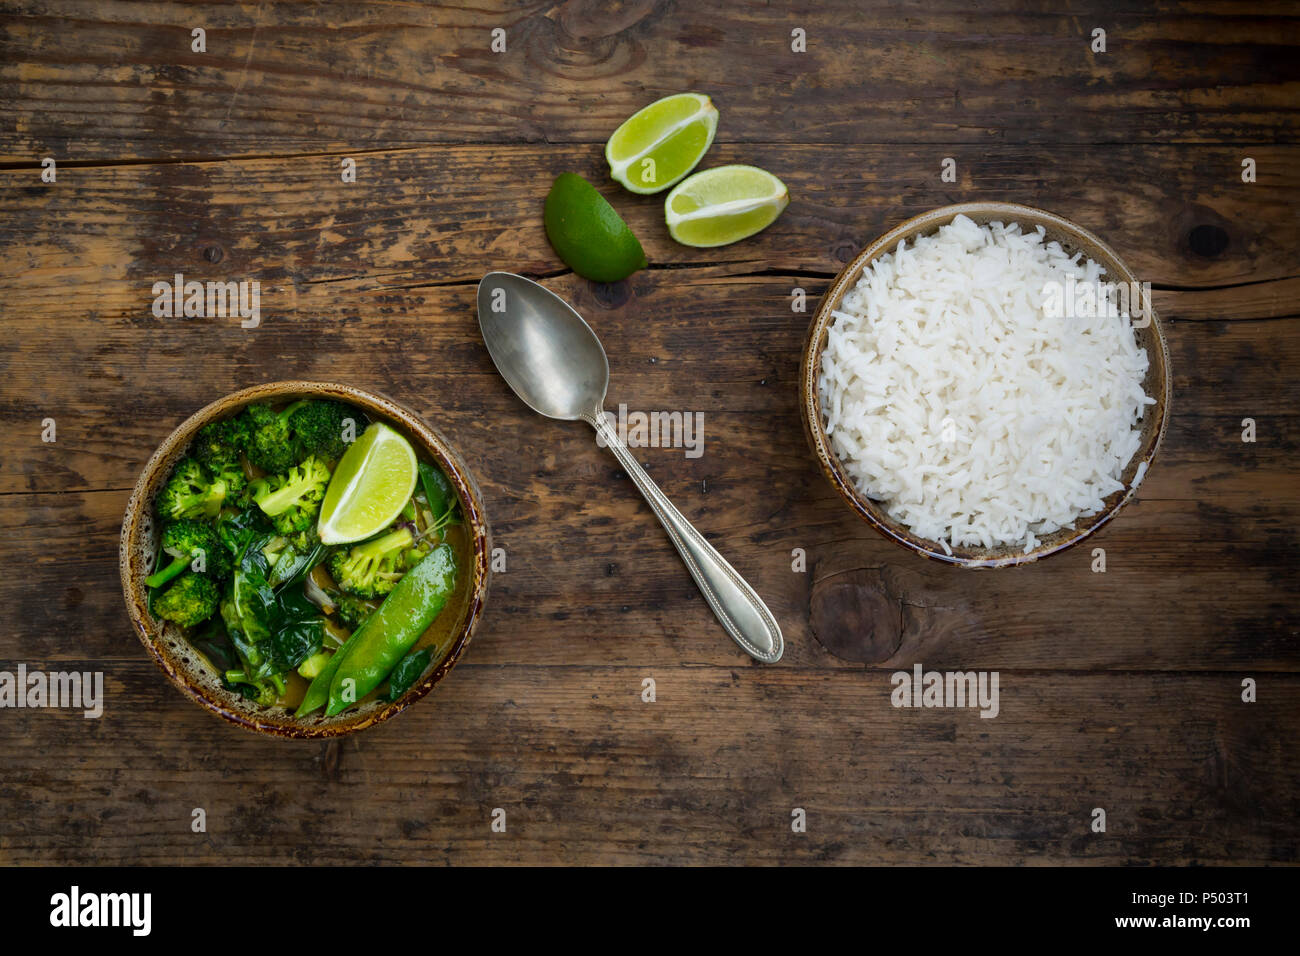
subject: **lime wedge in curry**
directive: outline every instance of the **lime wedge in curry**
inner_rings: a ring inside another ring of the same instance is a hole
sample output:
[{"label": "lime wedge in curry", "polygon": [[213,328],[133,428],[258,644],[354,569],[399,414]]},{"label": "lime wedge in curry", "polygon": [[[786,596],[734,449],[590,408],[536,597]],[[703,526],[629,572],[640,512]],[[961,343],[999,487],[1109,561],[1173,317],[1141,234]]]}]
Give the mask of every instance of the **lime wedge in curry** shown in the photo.
[{"label": "lime wedge in curry", "polygon": [[414,491],[418,475],[418,461],[414,450],[408,440],[385,423],[374,423],[346,450],[334,471],[324,497],[318,523],[318,533],[322,544],[331,545],[361,541],[383,530],[395,521]]}]

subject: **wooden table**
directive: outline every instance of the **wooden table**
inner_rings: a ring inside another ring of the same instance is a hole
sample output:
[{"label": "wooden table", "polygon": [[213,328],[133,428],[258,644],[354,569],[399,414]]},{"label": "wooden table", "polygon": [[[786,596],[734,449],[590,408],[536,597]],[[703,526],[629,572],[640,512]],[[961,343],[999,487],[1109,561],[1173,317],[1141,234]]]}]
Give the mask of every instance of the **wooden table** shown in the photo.
[{"label": "wooden table", "polygon": [[[1115,3],[974,10],[969,2],[768,4],[516,2],[503,11],[474,0],[444,10],[407,3],[119,4],[10,2],[0,12],[0,376],[1,668],[104,671],[107,700],[101,720],[62,710],[0,710],[0,862],[911,863],[1294,863],[1300,844],[1300,657],[1296,644],[1300,297],[1300,25],[1293,3]],[[795,390],[798,358],[815,299],[854,252],[908,215],[975,198],[1013,200],[1052,209],[1101,234],[1154,288],[1171,347],[1175,394],[1169,436],[1138,498],[1094,540],[1107,556],[1100,574],[1088,546],[1020,570],[966,574],[909,555],[851,516],[819,474],[802,436]],[[243,733],[201,712],[164,680],[128,628],[116,570],[119,526],[128,491],[150,451],[185,415],[228,390],[279,378],[338,379],[400,397],[445,431],[476,470],[507,571],[496,576],[485,622],[462,662],[429,699],[389,723],[338,743],[288,743]],[[787,634],[785,660],[756,666],[721,632],[650,513],[585,426],[545,422],[528,412],[497,376],[476,332],[474,285],[492,267],[540,276],[591,320],[611,356],[610,407],[704,413],[704,455],[647,447],[638,456],[665,491],[764,595]],[[794,199],[779,223],[756,238],[713,251],[682,248],[667,238],[659,198],[631,196],[608,182],[601,144],[624,117],[659,96],[687,88],[711,94],[723,117],[706,164],[755,163],[783,177]],[[541,230],[542,196],[565,169],[596,181],[643,240],[653,266],[616,285],[595,286],[563,268]],[[196,280],[259,280],[263,321],[153,318],[151,285],[179,273]],[[1001,713],[891,707],[892,672],[925,669],[998,671]],[[42,182],[43,158],[57,161],[57,182]],[[343,159],[356,160],[356,183],[341,182]],[[791,310],[796,287],[808,293],[808,313]],[[943,159],[956,160],[956,182],[940,181]]]}]

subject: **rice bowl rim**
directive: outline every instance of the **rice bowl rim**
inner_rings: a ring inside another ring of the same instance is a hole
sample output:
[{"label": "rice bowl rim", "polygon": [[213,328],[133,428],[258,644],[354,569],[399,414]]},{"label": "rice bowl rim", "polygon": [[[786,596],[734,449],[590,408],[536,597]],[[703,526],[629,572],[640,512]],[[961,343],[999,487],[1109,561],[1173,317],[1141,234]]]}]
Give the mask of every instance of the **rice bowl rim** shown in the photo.
[{"label": "rice bowl rim", "polygon": [[1148,303],[1152,323],[1145,329],[1137,330],[1138,346],[1146,349],[1149,364],[1142,388],[1157,401],[1146,409],[1141,424],[1141,443],[1121,475],[1125,488],[1108,496],[1100,512],[1076,519],[1075,529],[1063,528],[1042,536],[1038,546],[1026,553],[1012,544],[990,548],[952,546],[951,556],[937,541],[921,537],[887,514],[883,504],[860,493],[829,444],[818,388],[822,357],[827,345],[829,327],[845,296],[877,258],[896,249],[900,242],[932,234],[961,214],[984,226],[993,221],[1016,222],[1026,234],[1043,225],[1047,241],[1059,241],[1068,253],[1080,252],[1106,269],[1105,281],[1131,283],[1138,279],[1113,249],[1090,231],[1054,213],[1021,204],[994,202],[972,202],[939,207],[908,219],[874,240],[842,269],[822,297],[808,330],[800,364],[800,402],[805,435],[825,477],[855,513],[888,539],[920,555],[947,564],[970,568],[992,568],[1021,566],[1068,549],[1106,525],[1135,494],[1140,483],[1133,481],[1138,468],[1145,465],[1144,481],[1165,434],[1171,401],[1171,380],[1168,347],[1160,320],[1152,303]]}]

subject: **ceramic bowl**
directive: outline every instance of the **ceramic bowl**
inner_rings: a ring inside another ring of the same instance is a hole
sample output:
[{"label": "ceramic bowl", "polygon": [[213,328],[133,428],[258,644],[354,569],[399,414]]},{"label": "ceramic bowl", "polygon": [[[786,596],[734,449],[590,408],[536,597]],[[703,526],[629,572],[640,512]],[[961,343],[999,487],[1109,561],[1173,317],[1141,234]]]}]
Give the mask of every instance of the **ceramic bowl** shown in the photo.
[{"label": "ceramic bowl", "polygon": [[[440,432],[400,403],[368,390],[342,384],[284,381],[250,387],[223,397],[192,414],[163,441],[143,469],[127,505],[120,542],[120,573],[128,613],[135,633],[168,679],[192,700],[217,715],[250,731],[290,738],[330,737],[351,733],[387,720],[424,696],[451,670],[468,644],[483,613],[489,584],[490,533],[480,492],[462,458]],[[298,720],[285,707],[258,705],[223,687],[216,673],[174,624],[157,620],[147,610],[144,580],[151,572],[157,548],[159,530],[153,500],[198,430],[209,422],[231,416],[250,403],[284,403],[302,398],[326,398],[348,403],[395,428],[411,441],[418,455],[439,464],[457,491],[471,556],[456,595],[442,613],[459,615],[449,641],[439,641],[435,661],[415,685],[396,701],[372,700],[328,719],[318,714]]]},{"label": "ceramic bowl", "polygon": [[930,559],[971,568],[988,568],[1020,565],[1057,553],[1081,541],[1110,521],[1135,492],[1140,467],[1144,478],[1152,463],[1168,422],[1171,391],[1168,351],[1160,321],[1152,307],[1150,324],[1136,331],[1138,345],[1147,351],[1149,366],[1144,383],[1145,393],[1157,401],[1146,409],[1141,423],[1141,445],[1121,476],[1125,488],[1110,495],[1099,513],[1076,520],[1074,529],[1064,528],[1041,537],[1039,545],[1027,553],[1013,544],[991,548],[961,547],[948,554],[939,543],[921,537],[888,515],[881,504],[859,492],[836,456],[827,437],[817,385],[833,313],[875,258],[895,249],[899,242],[935,232],[961,213],[981,225],[994,221],[1018,222],[1026,233],[1042,225],[1048,240],[1057,240],[1068,253],[1082,252],[1105,268],[1104,281],[1130,283],[1138,280],[1111,248],[1087,230],[1057,215],[1031,207],[1007,203],[977,202],[943,207],[912,218],[879,237],[845,267],[824,294],[809,330],[800,365],[800,397],[806,436],[824,474],[853,512],[889,539]]}]

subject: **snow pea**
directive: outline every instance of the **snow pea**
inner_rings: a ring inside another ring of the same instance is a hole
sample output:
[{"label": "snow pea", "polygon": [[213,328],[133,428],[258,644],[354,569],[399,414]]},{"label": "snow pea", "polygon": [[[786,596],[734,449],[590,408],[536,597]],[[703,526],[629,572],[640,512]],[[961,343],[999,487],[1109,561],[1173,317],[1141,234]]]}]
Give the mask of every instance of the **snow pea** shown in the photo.
[{"label": "snow pea", "polygon": [[[437,546],[414,567],[404,575],[377,610],[364,621],[335,656],[339,661],[330,680],[326,716],[333,716],[361,699],[380,684],[393,670],[446,605],[454,589],[457,570],[455,553],[449,544],[444,543]],[[321,674],[309,689],[308,696],[325,674]]]},{"label": "snow pea", "polygon": [[449,512],[456,499],[454,491],[449,480],[439,468],[421,460],[418,465],[419,478],[435,522]]},{"label": "snow pea", "polygon": [[352,643],[350,639],[337,650],[312,681],[299,707],[295,712],[295,717],[302,717],[322,707],[328,702],[330,683]]}]

